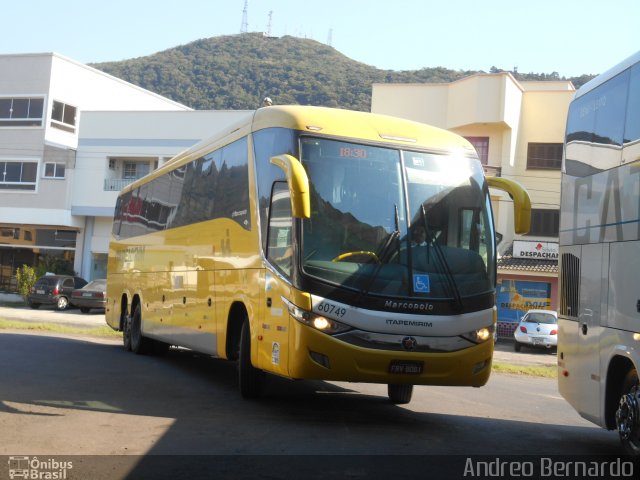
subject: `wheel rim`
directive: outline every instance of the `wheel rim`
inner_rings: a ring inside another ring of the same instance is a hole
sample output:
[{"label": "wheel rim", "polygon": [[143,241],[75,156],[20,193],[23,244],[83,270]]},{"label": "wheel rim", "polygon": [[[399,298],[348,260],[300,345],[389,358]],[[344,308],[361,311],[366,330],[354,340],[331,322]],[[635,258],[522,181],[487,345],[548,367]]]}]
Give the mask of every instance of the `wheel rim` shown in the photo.
[{"label": "wheel rim", "polygon": [[67,306],[68,304],[67,299],[64,297],[59,297],[58,302],[58,307],[60,310],[64,310]]},{"label": "wheel rim", "polygon": [[622,396],[616,413],[616,424],[620,439],[631,447],[636,451],[640,450],[640,393],[635,385],[628,393]]}]

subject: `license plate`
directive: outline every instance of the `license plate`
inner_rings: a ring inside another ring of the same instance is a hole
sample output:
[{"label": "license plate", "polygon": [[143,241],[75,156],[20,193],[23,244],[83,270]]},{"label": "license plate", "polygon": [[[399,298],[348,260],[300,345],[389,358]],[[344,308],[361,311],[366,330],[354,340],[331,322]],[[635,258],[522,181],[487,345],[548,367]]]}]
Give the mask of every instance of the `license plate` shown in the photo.
[{"label": "license plate", "polygon": [[43,290],[36,290],[37,295],[38,294],[42,294],[41,295],[45,294],[45,291]]},{"label": "license plate", "polygon": [[418,361],[408,361],[394,360],[390,362],[389,369],[389,373],[394,374],[411,374],[415,375],[423,373],[424,362]]},{"label": "license plate", "polygon": [[85,297],[92,297],[92,293],[83,293],[82,296]]},{"label": "license plate", "polygon": [[543,343],[543,339],[539,338],[532,338],[532,343],[535,345],[539,345]]}]

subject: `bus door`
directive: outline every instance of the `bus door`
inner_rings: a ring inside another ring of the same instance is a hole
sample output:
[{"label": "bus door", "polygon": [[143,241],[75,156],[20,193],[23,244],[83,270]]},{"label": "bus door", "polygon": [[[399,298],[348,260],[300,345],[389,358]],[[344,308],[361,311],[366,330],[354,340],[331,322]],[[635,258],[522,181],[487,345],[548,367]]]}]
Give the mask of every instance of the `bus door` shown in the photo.
[{"label": "bus door", "polygon": [[[567,394],[565,396],[582,416],[594,422],[599,422],[600,416],[601,383],[605,380],[600,373],[600,352],[601,316],[606,314],[606,302],[604,308],[602,304],[606,299],[602,294],[603,283],[607,281],[603,277],[604,268],[603,261],[603,244],[594,244],[569,247],[563,251],[563,268],[567,268],[565,261],[567,254],[577,260],[572,272],[563,272],[563,282],[576,283],[577,298],[572,302],[570,299],[568,308],[571,320],[564,319],[560,324],[562,341],[558,353],[561,357],[560,361],[564,363],[568,376],[561,378],[561,387]],[[568,284],[567,289],[573,288]]]},{"label": "bus door", "polygon": [[290,319],[287,305],[283,302],[282,298],[290,299],[291,295],[291,288],[287,280],[291,276],[294,266],[293,222],[290,193],[286,182],[274,182],[272,192],[267,239],[267,258],[269,262],[265,275],[265,296],[266,306],[264,320],[258,328],[263,339],[259,346],[260,364],[262,368],[288,376],[288,363]]}]

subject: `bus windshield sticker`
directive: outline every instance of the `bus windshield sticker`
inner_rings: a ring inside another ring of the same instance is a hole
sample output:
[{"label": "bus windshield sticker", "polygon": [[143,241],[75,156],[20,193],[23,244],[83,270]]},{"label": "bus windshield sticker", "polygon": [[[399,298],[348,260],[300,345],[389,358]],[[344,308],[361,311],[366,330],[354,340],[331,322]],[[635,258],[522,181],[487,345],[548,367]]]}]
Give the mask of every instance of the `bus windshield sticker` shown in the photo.
[{"label": "bus windshield sticker", "polygon": [[413,286],[414,292],[419,293],[430,293],[430,286],[429,275],[423,274],[413,274]]}]

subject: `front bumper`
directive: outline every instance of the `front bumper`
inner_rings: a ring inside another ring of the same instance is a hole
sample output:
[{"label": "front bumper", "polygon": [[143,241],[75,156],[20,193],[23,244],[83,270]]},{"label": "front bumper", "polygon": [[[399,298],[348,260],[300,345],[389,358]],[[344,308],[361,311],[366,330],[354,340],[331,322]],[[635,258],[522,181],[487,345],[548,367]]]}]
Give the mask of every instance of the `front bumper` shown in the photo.
[{"label": "front bumper", "polygon": [[[427,352],[393,351],[365,348],[347,343],[293,320],[290,332],[289,373],[291,378],[379,383],[455,386],[482,386],[489,380],[493,350],[493,341],[489,340],[464,349],[450,352]],[[418,373],[391,373],[393,363],[422,364],[422,371]]]}]

